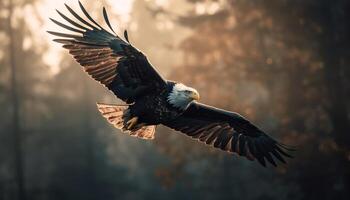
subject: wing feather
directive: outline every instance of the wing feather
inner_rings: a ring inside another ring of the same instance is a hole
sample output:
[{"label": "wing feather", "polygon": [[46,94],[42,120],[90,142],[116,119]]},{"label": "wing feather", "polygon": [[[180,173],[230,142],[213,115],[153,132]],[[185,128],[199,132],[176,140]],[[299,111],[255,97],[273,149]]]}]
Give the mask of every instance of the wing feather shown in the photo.
[{"label": "wing feather", "polygon": [[56,10],[59,15],[68,22],[72,25],[76,27],[86,31],[91,30],[77,23],[60,12],[61,11]]},{"label": "wing feather", "polygon": [[64,28],[73,32],[75,32],[83,34],[84,32],[84,31],[71,27],[60,22],[54,19],[50,18],[51,21],[60,26]]},{"label": "wing feather", "polygon": [[88,19],[102,30],[104,30],[104,28],[97,23],[89,14],[83,6],[80,1],[78,1],[79,5],[79,6],[85,15]]},{"label": "wing feather", "polygon": [[106,11],[105,7],[103,7],[103,15],[106,22],[108,26],[113,33],[115,33],[115,32],[112,27],[109,20],[108,15]]},{"label": "wing feather", "polygon": [[[68,11],[77,19],[82,23],[88,26],[93,29],[97,30],[97,28],[91,24],[89,23],[78,15],[75,11],[66,4],[64,4]],[[80,4],[80,1],[79,2]]]}]

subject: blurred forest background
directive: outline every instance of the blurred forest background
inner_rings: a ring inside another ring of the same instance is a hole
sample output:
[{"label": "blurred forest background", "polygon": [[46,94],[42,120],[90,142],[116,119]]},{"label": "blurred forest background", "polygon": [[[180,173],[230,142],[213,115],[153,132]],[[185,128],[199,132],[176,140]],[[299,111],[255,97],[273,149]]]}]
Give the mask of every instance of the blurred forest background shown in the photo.
[{"label": "blurred forest background", "polygon": [[[102,6],[107,6],[112,23],[120,32],[127,28],[131,42],[144,52],[165,77],[183,82],[198,89],[203,102],[238,112],[247,117],[267,132],[284,143],[297,146],[296,158],[277,168],[263,168],[257,163],[209,148],[164,127],[158,127],[155,141],[143,141],[120,133],[107,123],[97,110],[94,102],[118,102],[113,95],[83,73],[78,64],[44,31],[57,29],[47,17],[60,19],[55,11],[56,7],[67,14],[62,1],[42,0],[0,0],[0,187],[0,200],[153,199],[241,199],[272,200],[295,199],[350,199],[350,135],[349,131],[350,77],[350,12],[350,1],[346,0],[157,0],[108,0],[82,1],[92,15],[102,21]],[[76,0],[65,0],[71,7],[78,9]]]}]

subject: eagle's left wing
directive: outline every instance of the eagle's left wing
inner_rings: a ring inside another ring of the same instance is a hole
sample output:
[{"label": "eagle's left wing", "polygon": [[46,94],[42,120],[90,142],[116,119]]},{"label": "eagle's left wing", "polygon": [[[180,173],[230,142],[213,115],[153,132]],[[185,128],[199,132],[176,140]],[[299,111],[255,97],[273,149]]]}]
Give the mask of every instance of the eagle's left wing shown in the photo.
[{"label": "eagle's left wing", "polygon": [[221,149],[225,151],[238,153],[239,155],[244,156],[251,160],[257,159],[262,166],[266,166],[265,159],[276,167],[277,165],[273,158],[277,158],[281,162],[285,163],[283,156],[292,157],[285,151],[291,150],[284,145],[278,142],[259,129],[237,113],[230,112],[199,103],[193,102],[183,114],[174,120],[164,123],[164,125],[181,132],[189,136],[207,144]]},{"label": "eagle's left wing", "polygon": [[128,103],[133,103],[143,94],[161,89],[166,86],[166,82],[156,70],[148,61],[145,55],[130,44],[128,38],[126,30],[124,33],[125,41],[115,34],[110,24],[105,8],[103,8],[103,13],[105,21],[113,33],[111,33],[94,21],[79,1],[79,5],[82,11],[88,20],[83,19],[74,11],[69,6],[65,5],[68,10],[76,19],[76,22],[58,11],[57,11],[60,16],[70,24],[68,25],[64,24],[51,18],[53,22],[69,31],[74,32],[71,34],[48,31],[51,34],[60,37],[60,39],[55,39],[56,42],[62,43],[64,48],[68,49],[77,61],[83,66],[85,71],[93,78],[102,84],[114,93],[119,98]]}]

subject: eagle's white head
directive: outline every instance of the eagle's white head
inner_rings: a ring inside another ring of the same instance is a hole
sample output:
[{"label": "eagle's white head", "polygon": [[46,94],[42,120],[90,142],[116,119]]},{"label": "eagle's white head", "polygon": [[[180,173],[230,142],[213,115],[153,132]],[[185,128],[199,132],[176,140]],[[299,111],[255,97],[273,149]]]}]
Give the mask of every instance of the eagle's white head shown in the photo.
[{"label": "eagle's white head", "polygon": [[180,83],[176,83],[173,87],[171,92],[169,94],[168,98],[168,102],[173,105],[173,106],[184,110],[189,106],[191,102],[195,100],[199,100],[199,94],[196,89],[183,85],[185,84]]}]

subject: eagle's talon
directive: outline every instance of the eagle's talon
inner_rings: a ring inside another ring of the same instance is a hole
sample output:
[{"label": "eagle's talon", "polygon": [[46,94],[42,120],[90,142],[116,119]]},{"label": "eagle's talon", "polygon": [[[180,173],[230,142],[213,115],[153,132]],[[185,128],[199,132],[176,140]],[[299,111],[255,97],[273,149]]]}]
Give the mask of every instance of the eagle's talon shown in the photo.
[{"label": "eagle's talon", "polygon": [[130,130],[134,128],[138,121],[138,117],[134,117],[132,118],[128,121],[127,122],[127,129]]}]

